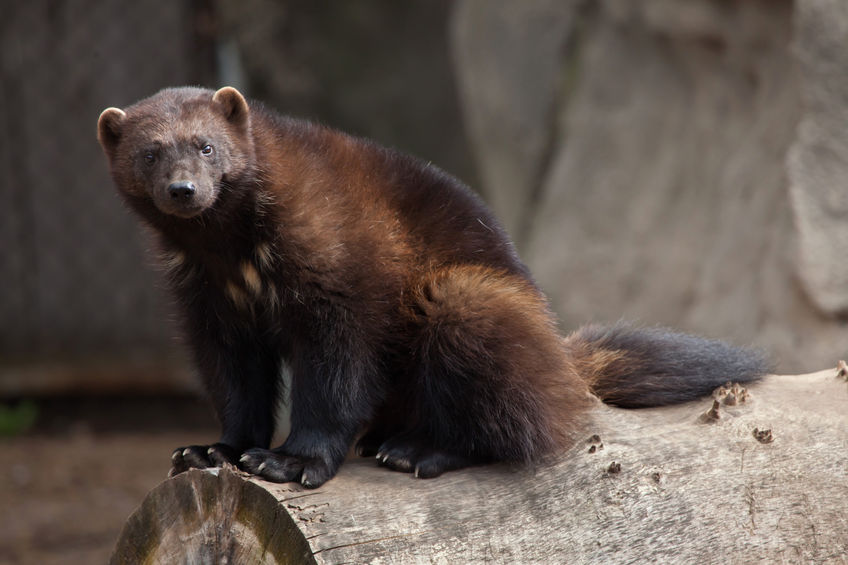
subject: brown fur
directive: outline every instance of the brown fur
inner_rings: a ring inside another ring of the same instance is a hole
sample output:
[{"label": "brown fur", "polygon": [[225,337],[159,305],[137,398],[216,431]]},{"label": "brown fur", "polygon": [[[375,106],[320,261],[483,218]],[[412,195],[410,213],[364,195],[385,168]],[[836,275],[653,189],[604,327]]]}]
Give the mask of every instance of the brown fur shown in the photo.
[{"label": "brown fur", "polygon": [[[622,327],[585,329],[563,341],[544,297],[491,212],[460,182],[427,163],[329,129],[279,116],[228,87],[215,92],[199,89],[168,89],[125,110],[106,109],[97,130],[120,194],[158,236],[164,265],[184,316],[188,340],[223,427],[219,444],[178,449],[174,455],[174,472],[230,461],[269,479],[317,486],[333,476],[357,434],[365,430],[357,451],[376,455],[382,464],[427,478],[464,465],[497,460],[532,462],[570,446],[585,417],[590,390],[618,404],[636,406],[688,399],[711,388],[722,357],[749,359],[743,354],[675,334]],[[276,399],[284,393],[279,376],[283,362],[291,368],[292,433],[282,446],[269,451]],[[708,353],[704,358],[683,353],[691,368],[667,358],[682,347]],[[741,362],[732,368],[736,378],[755,375],[758,368]]]},{"label": "brown fur", "polygon": [[[492,428],[501,438],[516,432],[506,428],[514,418],[528,420],[535,436],[527,441],[508,441],[509,451],[498,458],[529,461],[537,460],[547,453],[559,451],[569,446],[590,402],[588,387],[564,349],[545,299],[533,285],[521,277],[483,266],[447,266],[427,273],[411,297],[415,311],[410,317],[424,329],[418,340],[427,348],[436,348],[434,355],[455,365],[469,365],[456,372],[472,375],[480,380],[469,385],[469,394],[460,396],[451,410],[461,412],[470,398],[487,411],[487,426],[500,421],[505,428]],[[517,447],[525,445],[532,448],[519,453]],[[473,422],[467,422],[469,430],[475,427]],[[474,336],[473,342],[465,336]]]}]

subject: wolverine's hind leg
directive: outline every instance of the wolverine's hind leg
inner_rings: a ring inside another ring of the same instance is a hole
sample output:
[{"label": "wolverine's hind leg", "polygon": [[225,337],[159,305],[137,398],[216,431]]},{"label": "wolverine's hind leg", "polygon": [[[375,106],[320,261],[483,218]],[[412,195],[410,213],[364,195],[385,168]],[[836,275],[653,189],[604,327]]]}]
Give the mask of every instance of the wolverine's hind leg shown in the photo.
[{"label": "wolverine's hind leg", "polygon": [[358,440],[355,448],[356,454],[362,457],[376,457],[379,464],[401,472],[409,472],[420,478],[434,477],[446,471],[469,466],[482,461],[455,453],[451,453],[434,448],[431,441],[412,432],[398,430],[408,430],[409,410],[404,401],[403,394],[396,393],[390,397],[371,423],[368,430]]},{"label": "wolverine's hind leg", "polygon": [[444,472],[470,466],[484,462],[482,458],[453,451],[436,448],[427,440],[419,437],[413,433],[403,433],[394,436],[383,442],[375,455],[379,463],[396,471],[412,473],[418,478],[432,478],[440,475]]},{"label": "wolverine's hind leg", "polygon": [[400,394],[395,393],[390,396],[377,411],[375,415],[370,422],[368,428],[355,443],[355,453],[361,457],[373,457],[377,456],[383,443],[402,427],[406,410],[401,404]]},{"label": "wolverine's hind leg", "polygon": [[567,444],[578,414],[588,405],[586,385],[573,373],[543,297],[531,283],[517,276],[483,267],[457,266],[431,273],[416,290],[410,308],[416,331],[411,364],[405,382],[407,409],[404,429],[383,443],[378,451],[382,462],[393,469],[411,472],[417,469],[419,476],[435,476],[444,471],[477,463],[501,460],[529,462]]}]

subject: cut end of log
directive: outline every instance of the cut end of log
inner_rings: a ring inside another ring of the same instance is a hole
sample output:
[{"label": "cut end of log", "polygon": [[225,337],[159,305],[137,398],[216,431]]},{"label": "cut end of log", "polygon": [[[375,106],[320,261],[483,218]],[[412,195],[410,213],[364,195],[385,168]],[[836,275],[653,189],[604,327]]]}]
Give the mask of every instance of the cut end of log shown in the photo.
[{"label": "cut end of log", "polygon": [[233,472],[216,468],[205,470],[190,470],[164,482],[151,493],[125,524],[110,562],[114,565],[142,563],[195,563],[222,562],[222,556],[229,563],[279,564],[286,563],[315,563],[311,550],[290,516],[270,493],[254,483],[246,481]]}]

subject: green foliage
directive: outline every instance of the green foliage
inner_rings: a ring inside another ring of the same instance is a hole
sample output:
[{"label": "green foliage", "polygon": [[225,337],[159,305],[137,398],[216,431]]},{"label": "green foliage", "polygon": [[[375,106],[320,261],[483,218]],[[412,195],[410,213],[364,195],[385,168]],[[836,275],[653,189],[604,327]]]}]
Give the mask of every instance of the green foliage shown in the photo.
[{"label": "green foliage", "polygon": [[22,434],[31,428],[34,424],[38,415],[38,409],[35,403],[29,400],[6,404],[0,404],[0,437],[8,437]]}]

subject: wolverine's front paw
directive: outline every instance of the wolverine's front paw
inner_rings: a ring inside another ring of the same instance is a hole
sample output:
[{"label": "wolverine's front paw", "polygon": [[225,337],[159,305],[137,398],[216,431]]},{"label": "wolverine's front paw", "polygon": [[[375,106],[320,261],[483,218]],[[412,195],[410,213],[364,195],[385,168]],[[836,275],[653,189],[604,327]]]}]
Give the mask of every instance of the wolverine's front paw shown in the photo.
[{"label": "wolverine's front paw", "polygon": [[171,455],[172,466],[168,476],[174,476],[192,468],[201,469],[212,467],[220,467],[226,464],[237,466],[238,452],[228,445],[221,443],[210,445],[196,445],[178,448]]},{"label": "wolverine's front paw", "polygon": [[255,448],[246,451],[240,458],[240,463],[243,469],[251,473],[273,482],[299,482],[307,488],[315,488],[321,485],[334,476],[336,470],[320,458],[313,458],[287,455],[264,449]]}]

